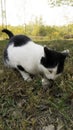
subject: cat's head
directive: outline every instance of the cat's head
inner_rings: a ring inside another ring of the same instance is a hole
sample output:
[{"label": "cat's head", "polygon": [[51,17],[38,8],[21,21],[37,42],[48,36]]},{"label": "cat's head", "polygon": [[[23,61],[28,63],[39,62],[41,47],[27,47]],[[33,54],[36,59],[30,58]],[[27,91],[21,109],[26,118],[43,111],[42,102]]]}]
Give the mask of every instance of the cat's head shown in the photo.
[{"label": "cat's head", "polygon": [[44,74],[47,79],[52,79],[53,80],[57,77],[63,72],[64,68],[64,64],[65,60],[69,53],[69,50],[64,50],[63,52],[59,52],[49,49],[46,47],[44,47],[44,57],[41,58],[41,64],[43,65],[44,69]]}]

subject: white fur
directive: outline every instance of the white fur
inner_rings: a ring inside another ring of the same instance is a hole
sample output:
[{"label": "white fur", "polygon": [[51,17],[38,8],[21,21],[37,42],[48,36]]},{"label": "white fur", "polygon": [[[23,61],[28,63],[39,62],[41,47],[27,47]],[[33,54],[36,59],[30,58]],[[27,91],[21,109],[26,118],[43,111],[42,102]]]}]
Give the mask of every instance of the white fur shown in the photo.
[{"label": "white fur", "polygon": [[27,45],[16,47],[14,47],[12,43],[8,48],[8,51],[9,63],[8,63],[11,67],[15,67],[16,69],[17,65],[20,65],[24,67],[26,71],[32,74],[36,74],[39,73],[39,69],[40,65],[39,67],[41,57],[44,56],[44,51],[42,46],[32,43],[34,42],[30,42],[26,44]]}]

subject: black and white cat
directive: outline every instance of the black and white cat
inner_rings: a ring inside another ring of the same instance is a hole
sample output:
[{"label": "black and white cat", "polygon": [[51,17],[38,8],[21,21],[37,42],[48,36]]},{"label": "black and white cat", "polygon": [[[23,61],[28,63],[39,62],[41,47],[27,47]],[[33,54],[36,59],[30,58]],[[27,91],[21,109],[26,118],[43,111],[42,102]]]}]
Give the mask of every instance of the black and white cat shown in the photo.
[{"label": "black and white cat", "polygon": [[31,81],[32,80],[31,75],[36,75],[41,74],[43,76],[42,83],[45,84],[43,85],[48,84],[49,79],[53,80],[57,77],[63,72],[65,59],[68,56],[69,50],[64,50],[63,52],[59,52],[52,50],[47,47],[45,47],[41,45],[35,43],[28,37],[24,35],[19,35],[13,36],[13,34],[11,39],[10,39],[8,44],[4,52],[4,63],[9,67],[17,69],[21,74],[24,80],[29,81]]}]

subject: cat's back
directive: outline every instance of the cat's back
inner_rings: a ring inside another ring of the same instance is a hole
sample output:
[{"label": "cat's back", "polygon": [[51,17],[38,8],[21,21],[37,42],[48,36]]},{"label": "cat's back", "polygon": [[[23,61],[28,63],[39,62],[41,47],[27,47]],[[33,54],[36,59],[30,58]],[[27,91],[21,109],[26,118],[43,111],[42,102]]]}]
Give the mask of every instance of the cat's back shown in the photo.
[{"label": "cat's back", "polygon": [[18,35],[14,36],[10,39],[6,49],[5,48],[4,55],[4,61],[11,61],[11,64],[15,62],[13,61],[18,62],[22,62],[26,60],[26,58],[28,62],[34,61],[38,60],[36,61],[40,60],[42,54],[43,55],[44,55],[43,48],[42,46],[35,43],[28,37],[24,35]]},{"label": "cat's back", "polygon": [[7,45],[14,44],[14,47],[17,47],[22,46],[26,44],[30,41],[32,41],[30,38],[24,35],[15,35],[17,36],[13,36],[9,41],[9,44]]},{"label": "cat's back", "polygon": [[40,45],[35,43],[31,40],[32,39],[25,35],[17,35],[15,36],[14,36],[10,39],[6,49],[9,50],[13,50],[11,49],[16,50],[20,50],[18,51],[22,50],[21,51],[27,50],[26,51],[34,53],[33,52],[35,53],[36,51],[39,52],[41,48],[42,49],[44,48]]}]

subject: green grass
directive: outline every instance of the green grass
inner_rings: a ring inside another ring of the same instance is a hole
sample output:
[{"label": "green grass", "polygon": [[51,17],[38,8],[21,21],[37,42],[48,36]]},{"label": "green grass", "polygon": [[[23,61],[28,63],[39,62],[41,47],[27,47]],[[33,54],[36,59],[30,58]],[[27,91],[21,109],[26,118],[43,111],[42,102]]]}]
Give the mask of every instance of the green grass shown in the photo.
[{"label": "green grass", "polygon": [[43,130],[43,126],[45,126],[49,124],[54,124],[52,125],[57,126],[61,121],[62,125],[62,130],[72,130],[73,128],[73,41],[71,40],[57,40],[47,42],[49,41],[44,42],[40,41],[39,43],[45,45],[54,49],[62,51],[64,49],[68,49],[70,50],[70,54],[68,58],[66,59],[64,72],[63,73],[54,83],[53,87],[49,89],[45,92],[42,87],[41,82],[40,76],[35,78],[32,82],[28,83],[23,81],[23,80],[19,73],[15,72],[11,69],[6,68],[3,63],[3,52],[5,47],[7,43],[7,41],[0,41],[0,130]]}]

